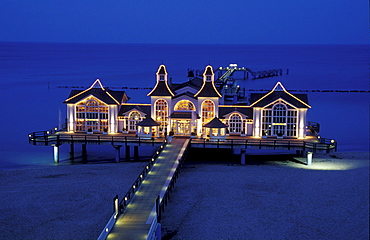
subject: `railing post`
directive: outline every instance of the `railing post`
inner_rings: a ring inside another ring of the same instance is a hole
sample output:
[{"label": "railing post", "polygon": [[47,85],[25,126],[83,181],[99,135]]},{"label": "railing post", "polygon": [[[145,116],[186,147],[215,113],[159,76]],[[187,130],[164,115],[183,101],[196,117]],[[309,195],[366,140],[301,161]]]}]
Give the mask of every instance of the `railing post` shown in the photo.
[{"label": "railing post", "polygon": [[274,140],[274,150],[276,150],[276,140]]}]

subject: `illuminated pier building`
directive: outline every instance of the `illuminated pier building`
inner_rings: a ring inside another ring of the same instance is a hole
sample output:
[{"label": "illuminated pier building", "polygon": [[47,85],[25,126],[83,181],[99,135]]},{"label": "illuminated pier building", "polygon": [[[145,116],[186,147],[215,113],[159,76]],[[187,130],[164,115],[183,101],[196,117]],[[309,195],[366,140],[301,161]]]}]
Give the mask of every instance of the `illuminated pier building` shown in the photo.
[{"label": "illuminated pier building", "polygon": [[306,128],[307,124],[306,115],[309,108],[307,94],[293,94],[288,92],[280,82],[276,83],[270,92],[262,93],[250,93],[244,102],[234,102],[230,104],[223,97],[221,93],[225,92],[226,85],[216,87],[215,76],[212,66],[206,66],[202,77],[195,76],[191,70],[183,83],[173,83],[169,81],[166,65],[160,65],[156,74],[156,82],[154,87],[148,94],[150,104],[127,103],[129,99],[124,91],[116,91],[105,89],[99,80],[95,81],[90,88],[83,90],[72,90],[70,96],[65,102],[67,106],[68,132],[113,133],[134,133],[141,137],[158,137],[170,134],[183,136],[204,137],[223,140],[227,135],[234,136],[252,136],[256,138],[262,138],[271,136],[302,139],[306,138]]}]

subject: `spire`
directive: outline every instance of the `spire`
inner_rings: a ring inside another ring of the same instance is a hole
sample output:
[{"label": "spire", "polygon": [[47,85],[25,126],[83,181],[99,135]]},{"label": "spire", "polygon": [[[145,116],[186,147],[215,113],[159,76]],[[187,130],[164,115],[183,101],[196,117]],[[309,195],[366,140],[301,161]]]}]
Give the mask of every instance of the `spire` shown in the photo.
[{"label": "spire", "polygon": [[208,65],[205,70],[203,74],[203,84],[201,88],[194,96],[197,97],[221,97],[223,96],[219,93],[214,84],[214,73],[212,67],[213,66]]},{"label": "spire", "polygon": [[167,82],[168,76],[165,65],[161,64],[163,65],[160,65],[156,74],[156,78],[157,82],[156,85],[150,93],[148,93],[148,96],[174,96],[174,95],[169,86]]},{"label": "spire", "polygon": [[156,74],[157,76],[157,81],[167,81],[168,73],[167,73],[165,65],[161,64],[163,65],[160,65]]},{"label": "spire", "polygon": [[212,67],[213,66],[208,65],[205,70],[203,74],[203,81],[212,82],[214,81],[214,73]]}]

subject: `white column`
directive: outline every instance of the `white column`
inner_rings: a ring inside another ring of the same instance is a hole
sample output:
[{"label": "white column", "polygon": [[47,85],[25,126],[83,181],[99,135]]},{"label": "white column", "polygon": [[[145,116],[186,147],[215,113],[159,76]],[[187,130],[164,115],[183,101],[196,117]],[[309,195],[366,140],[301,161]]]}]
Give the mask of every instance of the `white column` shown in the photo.
[{"label": "white column", "polygon": [[262,115],[261,117],[262,112],[262,108],[254,108],[253,111],[253,118],[254,122],[253,135],[255,137],[259,137],[261,136],[260,132],[261,134],[262,119]]},{"label": "white column", "polygon": [[59,145],[53,145],[54,155],[54,161],[55,163],[59,163]]},{"label": "white column", "polygon": [[312,163],[312,154],[314,153],[310,152],[307,152],[307,165],[311,165]]}]

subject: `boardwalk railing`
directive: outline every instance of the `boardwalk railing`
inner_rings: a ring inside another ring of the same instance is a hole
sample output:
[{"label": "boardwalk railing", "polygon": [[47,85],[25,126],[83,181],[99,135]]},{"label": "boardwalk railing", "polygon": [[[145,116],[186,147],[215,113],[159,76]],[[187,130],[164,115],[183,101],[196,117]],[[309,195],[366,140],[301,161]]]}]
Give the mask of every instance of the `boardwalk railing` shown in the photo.
[{"label": "boardwalk railing", "polygon": [[118,195],[114,199],[119,202],[117,210],[115,207],[115,211],[112,215],[108,221],[108,222],[101,233],[98,238],[98,240],[105,239],[108,235],[113,227],[119,215],[124,213],[126,209],[128,204],[130,203],[134,196],[136,191],[138,190],[146,176],[147,176],[149,172],[152,168],[158,157],[166,145],[168,141],[162,141],[162,144],[157,150],[154,154],[151,159],[141,172],[132,185],[121,200],[120,202],[118,199]]},{"label": "boardwalk railing", "polygon": [[78,143],[83,144],[97,144],[97,145],[110,143],[113,144],[122,144],[127,145],[128,143],[135,144],[139,146],[143,144],[154,146],[159,144],[163,142],[163,140],[154,138],[150,139],[144,139],[139,137],[131,136],[116,136],[100,134],[61,134],[59,131],[55,130],[53,131],[43,131],[30,133],[28,136],[29,142],[30,144],[37,145],[49,146],[55,144],[57,145]]},{"label": "boardwalk railing", "polygon": [[272,150],[281,149],[293,150],[295,149],[305,151],[309,151],[315,153],[324,151],[328,153],[337,150],[337,143],[335,140],[324,138],[319,138],[319,142],[313,141],[287,140],[281,139],[230,139],[213,141],[209,141],[206,139],[190,139],[190,144],[193,146],[198,145],[198,147],[207,148],[205,147],[226,148],[242,148],[249,149],[247,148],[262,149],[274,149]]}]

